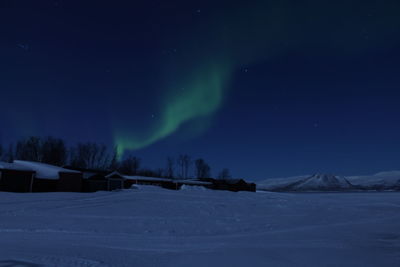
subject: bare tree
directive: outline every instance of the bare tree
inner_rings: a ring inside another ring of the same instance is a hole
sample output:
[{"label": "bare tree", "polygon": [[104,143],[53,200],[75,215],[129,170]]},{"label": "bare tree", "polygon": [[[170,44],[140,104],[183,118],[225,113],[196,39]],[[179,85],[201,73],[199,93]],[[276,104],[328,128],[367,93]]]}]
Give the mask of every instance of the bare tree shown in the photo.
[{"label": "bare tree", "polygon": [[20,160],[24,160],[40,162],[41,160],[42,153],[41,152],[41,148],[42,142],[40,137],[35,137],[34,136],[27,138],[28,139],[18,141],[16,147],[16,153],[15,157]]},{"label": "bare tree", "polygon": [[[65,145],[65,142],[61,139],[50,137],[43,139],[39,137],[32,136],[22,140],[18,141],[16,147],[15,156],[17,159],[24,160],[40,162],[46,163],[54,165],[61,166],[65,164],[67,159],[67,149]],[[8,157],[13,154],[10,150]]]},{"label": "bare tree", "polygon": [[180,155],[179,155],[177,163],[180,168],[181,174],[180,172],[180,177],[184,179],[188,178],[189,169],[192,163],[190,156],[186,154],[182,154]]},{"label": "bare tree", "polygon": [[65,144],[65,142],[61,139],[59,139],[51,137],[48,137],[42,141],[41,148],[41,162],[42,162],[54,165],[61,166],[65,165],[67,158],[67,150]]},{"label": "bare tree", "polygon": [[201,178],[210,178],[211,176],[211,169],[209,165],[202,159],[200,158],[195,161],[196,171],[196,176],[198,179]]},{"label": "bare tree", "polygon": [[156,176],[156,177],[163,178],[164,176],[165,170],[162,168],[158,168],[155,170]]},{"label": "bare tree", "polygon": [[79,143],[75,147],[71,149],[71,166],[79,168],[93,169],[106,170],[110,165],[111,158],[109,154],[105,145],[88,142],[89,143]]},{"label": "bare tree", "polygon": [[131,156],[129,156],[129,157],[123,160],[120,165],[119,170],[122,173],[129,175],[137,175],[139,171],[141,162],[141,159],[137,157]]},{"label": "bare tree", "polygon": [[218,178],[223,180],[228,179],[232,178],[231,177],[231,176],[230,172],[228,168],[225,168],[219,173]]},{"label": "bare tree", "polygon": [[175,164],[175,160],[171,157],[167,157],[166,175],[166,177],[171,179],[174,178],[174,172]]},{"label": "bare tree", "polygon": [[116,146],[114,149],[110,163],[109,169],[112,170],[117,170],[121,167],[120,166],[118,159],[118,150]]},{"label": "bare tree", "polygon": [[12,163],[14,160],[14,148],[13,144],[10,144],[9,147],[8,151],[5,153],[2,160],[6,161],[7,162]]}]

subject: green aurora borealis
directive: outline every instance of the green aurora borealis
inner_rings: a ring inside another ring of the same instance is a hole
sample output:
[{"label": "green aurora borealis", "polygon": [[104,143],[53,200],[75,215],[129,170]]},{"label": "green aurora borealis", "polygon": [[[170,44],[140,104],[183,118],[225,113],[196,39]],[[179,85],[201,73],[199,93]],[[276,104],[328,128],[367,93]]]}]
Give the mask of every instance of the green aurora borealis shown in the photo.
[{"label": "green aurora borealis", "polygon": [[162,109],[162,116],[156,130],[149,134],[146,138],[142,139],[136,138],[132,133],[116,132],[115,142],[117,145],[119,155],[122,155],[126,149],[133,150],[145,147],[173,133],[183,124],[194,118],[208,116],[215,112],[222,103],[224,90],[224,86],[227,80],[226,70],[219,66],[214,68],[209,67],[208,71],[200,72],[202,74],[192,79],[189,87],[182,87],[179,94],[168,96],[165,105]]},{"label": "green aurora borealis", "polygon": [[176,45],[180,53],[173,64],[161,64],[168,78],[162,86],[166,90],[160,108],[159,118],[152,129],[144,129],[139,126],[118,128],[114,129],[114,141],[120,156],[127,150],[137,150],[148,146],[178,131],[182,125],[187,125],[191,120],[201,118],[206,122],[222,106],[233,72],[255,63],[264,61],[271,57],[276,57],[288,50],[301,48],[308,49],[320,46],[342,53],[363,53],[365,37],[364,32],[368,32],[369,39],[368,46],[375,42],[379,42],[392,33],[387,26],[384,31],[380,26],[390,24],[393,20],[393,30],[397,25],[396,13],[389,8],[390,4],[383,9],[374,11],[379,15],[371,19],[367,3],[361,7],[359,2],[338,1],[334,3],[322,3],[318,1],[307,1],[306,5],[294,4],[287,0],[272,4],[265,1],[238,7],[232,6],[216,13],[207,14],[206,18],[192,27],[187,27],[174,37],[180,45]]},{"label": "green aurora borealis", "polygon": [[[146,147],[174,133],[184,124],[194,119],[202,118],[203,124],[208,125],[207,121],[218,109],[222,105],[229,81],[238,67],[263,59],[274,47],[270,47],[268,53],[262,52],[265,47],[270,46],[268,35],[277,36],[279,29],[284,23],[275,19],[268,29],[263,27],[272,21],[271,18],[282,15],[282,8],[274,5],[269,8],[270,15],[266,16],[257,6],[251,6],[245,9],[239,8],[227,11],[222,15],[216,14],[190,32],[180,36],[182,45],[178,49],[184,53],[177,57],[178,64],[178,70],[172,72],[170,80],[175,80],[173,85],[164,84],[169,89],[166,94],[161,109],[161,117],[154,129],[149,133],[140,135],[148,129],[117,129],[114,135],[118,154],[122,155],[126,150],[134,150]],[[172,66],[162,66],[169,71]],[[259,36],[267,32],[268,36]],[[241,18],[238,22],[237,18]]]}]

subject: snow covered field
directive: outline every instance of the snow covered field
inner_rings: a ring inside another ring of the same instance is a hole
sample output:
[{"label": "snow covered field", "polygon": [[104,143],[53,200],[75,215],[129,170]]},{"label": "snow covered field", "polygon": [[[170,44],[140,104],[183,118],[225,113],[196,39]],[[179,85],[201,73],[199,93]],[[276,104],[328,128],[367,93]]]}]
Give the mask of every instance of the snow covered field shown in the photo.
[{"label": "snow covered field", "polygon": [[400,266],[400,193],[267,193],[232,192],[200,190],[171,191],[149,187],[143,187],[137,190],[127,190],[119,192],[70,193],[17,194],[0,192],[0,266],[55,266],[241,266]]}]

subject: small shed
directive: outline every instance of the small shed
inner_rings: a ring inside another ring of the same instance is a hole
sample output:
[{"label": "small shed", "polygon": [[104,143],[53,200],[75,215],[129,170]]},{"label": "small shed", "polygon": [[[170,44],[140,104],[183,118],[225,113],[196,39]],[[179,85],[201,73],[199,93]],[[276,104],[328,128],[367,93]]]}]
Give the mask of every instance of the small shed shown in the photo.
[{"label": "small shed", "polygon": [[252,183],[248,183],[243,179],[223,179],[205,178],[201,178],[200,181],[207,182],[211,183],[211,185],[207,185],[207,188],[218,190],[226,190],[236,192],[241,191],[245,191],[256,192],[256,184]]},{"label": "small shed", "polygon": [[256,185],[253,183],[247,183],[245,180],[241,179],[225,179],[221,180],[215,180],[215,183],[216,189],[223,190],[227,190],[235,192],[242,191],[248,191],[255,192],[256,190]]},{"label": "small shed", "polygon": [[36,162],[17,160],[13,162],[18,166],[28,168],[36,172],[35,177],[33,181],[32,191],[35,192],[80,192],[82,191],[82,179],[83,181],[82,173],[78,171],[70,170],[55,166],[47,164]]},{"label": "small shed", "polygon": [[83,177],[83,181],[82,192],[92,192],[103,191],[107,191],[107,181],[106,177],[110,172],[108,171],[91,169],[77,168],[70,166],[64,166],[63,168],[71,170],[79,171],[82,173]]},{"label": "small shed", "polygon": [[21,192],[19,193],[28,192],[32,192],[33,181],[35,173],[36,172],[28,168],[17,166],[12,163],[0,162],[0,191],[15,192]]},{"label": "small shed", "polygon": [[124,189],[125,187],[125,182],[126,178],[123,175],[116,171],[113,172],[109,174],[110,175],[105,176],[107,183],[107,190],[110,191]]}]

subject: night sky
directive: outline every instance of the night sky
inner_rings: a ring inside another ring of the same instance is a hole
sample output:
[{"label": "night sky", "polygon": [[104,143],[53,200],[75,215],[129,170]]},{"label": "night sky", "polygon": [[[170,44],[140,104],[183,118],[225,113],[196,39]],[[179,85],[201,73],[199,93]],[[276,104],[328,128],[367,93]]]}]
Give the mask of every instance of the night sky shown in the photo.
[{"label": "night sky", "polygon": [[234,176],[253,180],[324,172],[340,175],[368,174],[384,170],[400,169],[400,6],[399,0],[353,1],[287,1],[94,1],[0,0],[0,142],[4,145],[30,135],[62,137],[70,144],[89,141],[104,143],[110,147],[117,146],[121,156],[131,154],[141,158],[145,167],[165,167],[165,157],[188,152],[193,158],[202,157],[211,164],[213,176],[226,166]]}]

